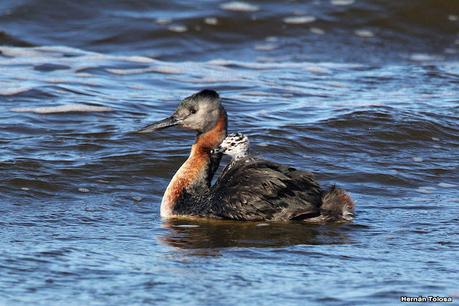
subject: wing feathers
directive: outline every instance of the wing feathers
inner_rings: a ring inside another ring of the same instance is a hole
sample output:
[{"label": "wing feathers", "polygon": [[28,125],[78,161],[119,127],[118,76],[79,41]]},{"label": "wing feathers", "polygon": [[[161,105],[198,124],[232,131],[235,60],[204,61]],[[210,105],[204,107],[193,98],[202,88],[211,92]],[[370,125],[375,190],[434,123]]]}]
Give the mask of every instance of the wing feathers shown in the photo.
[{"label": "wing feathers", "polygon": [[303,216],[314,216],[319,214],[322,194],[320,187],[314,179],[312,174],[267,161],[250,158],[246,158],[231,164],[231,169],[225,171],[213,188],[213,198],[211,206],[211,213],[219,217],[241,220],[286,220],[299,219]]}]

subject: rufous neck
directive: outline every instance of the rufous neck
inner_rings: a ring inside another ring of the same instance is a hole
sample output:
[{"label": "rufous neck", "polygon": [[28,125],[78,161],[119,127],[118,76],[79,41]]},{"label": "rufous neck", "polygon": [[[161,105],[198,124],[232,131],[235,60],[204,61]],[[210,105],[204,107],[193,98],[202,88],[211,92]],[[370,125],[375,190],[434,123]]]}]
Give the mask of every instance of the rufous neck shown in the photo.
[{"label": "rufous neck", "polygon": [[[227,118],[226,113],[223,108],[222,111],[214,127],[204,133],[198,134],[191,150],[187,163],[193,164],[197,173],[199,173],[194,180],[193,185],[210,187],[210,184],[215,171],[218,167],[221,158],[215,159],[211,158],[211,151],[219,146],[226,137],[227,135]],[[202,168],[198,169],[196,165],[201,165]]]},{"label": "rufous neck", "polygon": [[[227,121],[226,114],[223,109],[214,127],[204,133],[199,134],[196,138],[196,140],[191,149],[190,155],[174,176],[166,189],[161,206],[161,217],[171,217],[178,213],[175,208],[178,203],[183,199],[185,194],[192,195],[198,193],[206,193],[209,189],[214,170],[216,165],[211,165],[211,150],[217,147],[223,141],[226,136],[227,130]],[[183,203],[186,205],[192,205],[197,203]]]},{"label": "rufous neck", "polygon": [[204,151],[208,153],[213,149],[214,149],[220,145],[227,135],[227,116],[225,110],[222,108],[219,116],[214,126],[209,130],[203,133],[197,134],[195,142],[192,149],[192,153],[193,155],[193,150],[197,150]]}]

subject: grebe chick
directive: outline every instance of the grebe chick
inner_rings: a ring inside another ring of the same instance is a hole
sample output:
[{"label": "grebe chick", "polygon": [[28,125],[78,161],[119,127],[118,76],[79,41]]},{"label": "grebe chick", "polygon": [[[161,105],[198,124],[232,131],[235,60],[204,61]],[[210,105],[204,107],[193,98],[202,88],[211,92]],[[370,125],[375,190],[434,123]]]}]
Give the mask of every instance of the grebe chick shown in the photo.
[{"label": "grebe chick", "polygon": [[[232,167],[239,160],[248,157],[249,153],[249,140],[247,136],[241,133],[232,133],[227,135],[227,136],[219,146],[211,151],[213,160],[212,164],[213,164],[212,170],[214,174],[218,168],[217,161],[220,162],[222,155],[227,155],[231,157],[230,161],[221,173],[222,178]],[[217,185],[219,182],[217,179]]]},{"label": "grebe chick", "polygon": [[[355,212],[354,207],[355,206],[349,195],[343,190],[333,185],[323,196],[322,200],[322,204],[320,208],[320,215],[316,217],[305,220],[311,222],[349,222],[353,220]],[[249,150],[250,144],[249,139],[245,134],[239,133],[232,133],[226,137],[217,149],[214,149],[214,154],[222,153],[231,157],[231,161],[230,162],[223,171],[221,176],[224,177],[229,170],[233,167],[241,160],[247,162],[250,160],[255,160],[255,157],[249,158]]]},{"label": "grebe chick", "polygon": [[[138,132],[146,133],[174,126],[179,126],[196,131],[196,138],[188,158],[177,171],[166,189],[161,204],[161,217],[168,218],[190,216],[247,221],[280,221],[303,220],[320,217],[322,205],[325,209],[324,197],[325,193],[311,173],[297,170],[293,168],[268,161],[253,159],[249,156],[241,158],[223,175],[219,177],[215,185],[211,186],[212,177],[219,160],[212,157],[212,151],[218,147],[224,140],[227,134],[227,116],[218,94],[212,90],[203,90],[184,99],[173,114],[167,118],[147,126]],[[350,197],[337,197],[336,200],[350,200]]]},{"label": "grebe chick", "polygon": [[213,153],[222,153],[231,157],[234,162],[245,157],[249,156],[249,148],[250,144],[249,139],[245,134],[239,133],[232,133],[227,136],[219,146],[219,147],[213,150]]}]

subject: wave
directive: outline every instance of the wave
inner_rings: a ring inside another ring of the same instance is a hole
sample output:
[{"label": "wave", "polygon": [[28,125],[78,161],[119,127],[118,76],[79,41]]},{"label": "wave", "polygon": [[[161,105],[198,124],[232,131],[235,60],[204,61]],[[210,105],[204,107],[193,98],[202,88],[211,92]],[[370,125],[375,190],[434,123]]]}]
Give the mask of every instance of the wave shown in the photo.
[{"label": "wave", "polygon": [[10,111],[17,112],[29,112],[41,114],[65,113],[74,112],[110,112],[114,110],[109,107],[78,104],[67,104],[65,105],[54,106],[42,107],[32,107],[14,108]]},{"label": "wave", "polygon": [[[190,5],[181,1],[170,1],[166,3],[150,3],[141,5],[137,2],[113,1],[96,4],[83,1],[76,3],[64,1],[52,5],[38,0],[15,1],[7,0],[3,4],[0,21],[3,31],[0,35],[0,45],[22,46],[65,45],[95,51],[114,54],[141,54],[174,61],[198,60],[202,61],[218,58],[236,58],[248,60],[257,57],[269,56],[279,58],[286,57],[290,61],[312,60],[317,61],[338,61],[391,62],[423,59],[430,56],[441,59],[457,59],[457,29],[459,5],[455,0],[384,1],[362,1],[338,0],[306,3],[286,2],[257,3],[237,1],[230,2],[222,1],[217,5],[209,3],[200,3],[200,10],[190,10]],[[78,24],[79,34],[77,38],[73,34],[74,24]],[[17,22],[26,18],[27,24]],[[269,47],[258,47],[269,42]]]}]

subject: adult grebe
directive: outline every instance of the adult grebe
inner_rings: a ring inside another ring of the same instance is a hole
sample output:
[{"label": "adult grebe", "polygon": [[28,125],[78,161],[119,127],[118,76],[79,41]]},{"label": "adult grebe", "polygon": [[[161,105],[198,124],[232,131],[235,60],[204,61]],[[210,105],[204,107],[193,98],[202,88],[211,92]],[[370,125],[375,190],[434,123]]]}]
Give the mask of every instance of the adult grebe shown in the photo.
[{"label": "adult grebe", "polygon": [[[215,158],[212,151],[219,146],[225,138],[227,133],[227,117],[218,94],[212,90],[203,90],[184,99],[180,104],[172,116],[152,124],[139,131],[145,133],[177,125],[196,131],[197,135],[188,158],[175,174],[168,186],[163,197],[161,205],[161,216],[166,218],[184,216],[192,216],[251,221],[261,220],[278,221],[301,220],[316,218],[321,215],[321,207],[325,205],[326,194],[314,179],[312,174],[289,167],[267,161],[250,159],[245,162],[238,162],[237,167],[233,167],[222,176],[214,186],[210,186],[216,165],[220,163],[220,158]],[[352,200],[344,192],[340,195],[332,198],[352,205]]]}]

